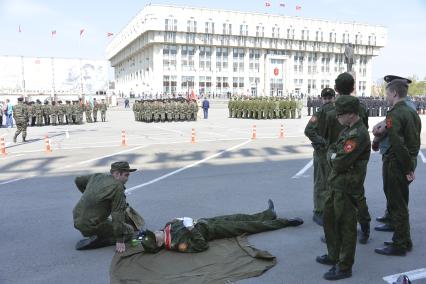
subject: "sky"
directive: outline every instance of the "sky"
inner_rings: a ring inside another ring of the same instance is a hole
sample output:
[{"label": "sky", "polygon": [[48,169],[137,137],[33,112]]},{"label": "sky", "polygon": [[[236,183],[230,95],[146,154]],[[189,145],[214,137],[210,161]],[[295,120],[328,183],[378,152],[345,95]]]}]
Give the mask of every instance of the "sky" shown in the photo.
[{"label": "sky", "polygon": [[[299,0],[269,0],[265,1],[255,0],[226,0],[205,1],[185,0],[163,1],[107,0],[75,0],[71,1],[59,0],[0,0],[0,55],[19,56],[106,59],[105,49],[113,37],[107,37],[107,33],[118,33],[146,4],[168,4],[234,10],[343,21],[353,21],[384,26],[388,29],[387,43],[378,57],[373,58],[373,79],[377,80],[387,74],[396,74],[402,76],[416,75],[421,79],[426,79],[426,0]],[[296,12],[295,5],[299,5],[303,8]],[[270,2],[271,6],[267,8],[264,2]],[[80,29],[85,29],[81,38]],[[286,7],[280,7],[280,3],[284,3]],[[52,31],[56,31],[56,35],[52,37]]]}]

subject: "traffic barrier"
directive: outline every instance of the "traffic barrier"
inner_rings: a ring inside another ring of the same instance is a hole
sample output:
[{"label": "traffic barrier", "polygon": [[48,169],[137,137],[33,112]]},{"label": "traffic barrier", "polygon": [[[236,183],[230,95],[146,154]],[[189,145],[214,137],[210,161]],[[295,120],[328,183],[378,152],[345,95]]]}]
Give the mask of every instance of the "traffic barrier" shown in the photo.
[{"label": "traffic barrier", "polygon": [[191,139],[191,143],[194,144],[196,143],[195,130],[196,129],[192,128]]},{"label": "traffic barrier", "polygon": [[5,140],[2,136],[1,139],[0,145],[1,149],[1,152],[2,156],[6,156],[6,151]]},{"label": "traffic barrier", "polygon": [[45,149],[46,153],[50,153],[52,152],[51,141],[46,133],[45,138]]},{"label": "traffic barrier", "polygon": [[127,146],[126,133],[124,129],[123,128],[121,135],[121,146]]}]

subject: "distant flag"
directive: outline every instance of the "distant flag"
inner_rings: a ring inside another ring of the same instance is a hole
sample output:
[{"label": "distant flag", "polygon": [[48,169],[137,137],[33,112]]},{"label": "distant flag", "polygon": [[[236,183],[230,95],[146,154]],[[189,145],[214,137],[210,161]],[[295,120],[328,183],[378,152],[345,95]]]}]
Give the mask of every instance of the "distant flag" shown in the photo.
[{"label": "distant flag", "polygon": [[55,35],[56,37],[56,30],[52,30],[51,33],[52,39]]},{"label": "distant flag", "polygon": [[271,5],[271,3],[269,2],[265,2],[265,7],[270,7]]},{"label": "distant flag", "polygon": [[37,59],[33,62],[36,64],[40,64],[40,59]]},{"label": "distant flag", "polygon": [[114,35],[114,33],[110,32],[108,32],[107,35],[107,37],[110,37]]},{"label": "distant flag", "polygon": [[80,37],[81,37],[85,30],[86,29],[80,29]]},{"label": "distant flag", "polygon": [[296,10],[299,11],[303,8],[299,5],[296,5]]},{"label": "distant flag", "polygon": [[279,6],[281,7],[285,7],[285,3],[280,3]]},{"label": "distant flag", "polygon": [[21,33],[22,32],[21,27],[21,25],[19,25],[18,28],[18,32]]}]

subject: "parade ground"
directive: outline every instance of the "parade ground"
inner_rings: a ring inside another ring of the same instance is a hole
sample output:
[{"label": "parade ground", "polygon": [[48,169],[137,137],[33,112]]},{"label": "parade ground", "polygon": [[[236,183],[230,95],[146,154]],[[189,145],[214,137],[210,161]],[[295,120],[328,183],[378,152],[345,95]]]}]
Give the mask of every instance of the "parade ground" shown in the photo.
[{"label": "parade ground", "polygon": [[[132,110],[119,107],[107,111],[107,121],[81,125],[28,127],[27,143],[23,144],[20,136],[16,145],[11,140],[16,129],[0,128],[0,134],[6,141],[6,155],[0,157],[0,221],[1,225],[0,244],[0,284],[88,283],[97,284],[109,283],[109,268],[114,252],[114,247],[85,251],[75,251],[74,246],[83,236],[73,227],[72,210],[81,195],[74,183],[74,178],[79,175],[108,171],[112,162],[125,160],[138,170],[130,175],[127,185],[127,202],[144,217],[149,229],[162,229],[164,224],[173,218],[186,216],[196,218],[235,213],[252,213],[266,209],[268,198],[274,200],[278,217],[302,217],[306,223],[299,227],[291,227],[250,236],[249,241],[259,249],[268,251],[277,257],[277,265],[259,277],[243,280],[238,283],[284,283],[328,283],[322,276],[330,267],[315,263],[315,257],[326,253],[326,246],[320,240],[324,230],[312,221],[313,187],[312,147],[304,134],[304,129],[309,117],[304,114],[301,119],[265,120],[228,119],[228,110],[224,107],[217,108],[212,100],[208,119],[186,122],[146,123],[135,121]],[[357,244],[353,276],[338,283],[388,283],[382,278],[394,274],[426,268],[426,174],[426,133],[423,129],[421,151],[419,155],[415,181],[410,186],[410,215],[413,249],[404,257],[389,257],[374,253],[374,249],[383,246],[383,242],[391,240],[392,233],[374,231],[375,217],[384,215],[385,199],[382,188],[381,154],[371,153],[365,185],[367,201],[373,221],[371,239],[366,245]],[[369,119],[370,131],[373,125],[384,118],[377,117]],[[51,148],[51,152],[46,152],[45,134]],[[122,130],[125,130],[126,146],[122,145]],[[426,126],[426,115],[421,115],[422,125]],[[252,139],[254,123],[256,127],[256,139]],[[195,130],[194,143],[190,140],[193,128]],[[426,277],[412,283],[426,283]],[[420,272],[416,274],[420,278],[426,276]]]}]

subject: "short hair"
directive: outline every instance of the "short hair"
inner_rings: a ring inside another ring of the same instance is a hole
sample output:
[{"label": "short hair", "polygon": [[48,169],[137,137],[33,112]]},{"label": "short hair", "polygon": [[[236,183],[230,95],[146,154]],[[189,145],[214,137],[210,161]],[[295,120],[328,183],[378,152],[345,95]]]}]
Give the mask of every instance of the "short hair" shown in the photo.
[{"label": "short hair", "polygon": [[350,73],[346,72],[345,73],[341,73],[335,80],[335,90],[341,95],[348,95],[352,93],[354,89],[355,82],[354,78]]},{"label": "short hair", "polygon": [[125,170],[111,169],[110,168],[110,173],[113,174],[114,172],[118,172],[120,175],[125,172],[129,172]]},{"label": "short hair", "polygon": [[396,92],[399,97],[402,98],[406,97],[408,92],[408,83],[402,80],[396,79],[392,81],[386,86],[387,91],[388,90],[394,92]]}]

